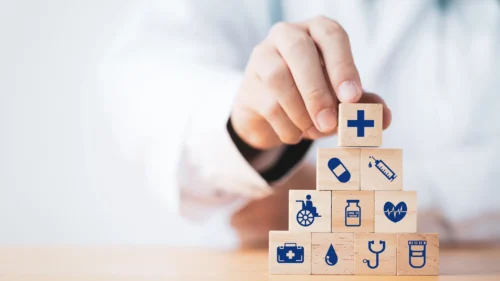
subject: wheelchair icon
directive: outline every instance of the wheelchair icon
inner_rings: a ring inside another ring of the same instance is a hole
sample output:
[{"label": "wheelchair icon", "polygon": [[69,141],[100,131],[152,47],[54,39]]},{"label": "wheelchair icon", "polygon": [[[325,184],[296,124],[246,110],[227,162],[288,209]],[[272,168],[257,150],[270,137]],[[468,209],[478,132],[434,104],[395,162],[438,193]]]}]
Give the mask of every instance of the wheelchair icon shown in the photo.
[{"label": "wheelchair icon", "polygon": [[322,216],[317,213],[316,207],[313,206],[313,202],[311,200],[311,195],[307,194],[305,202],[304,200],[296,200],[296,202],[302,203],[302,209],[297,213],[296,218],[297,222],[302,226],[306,227],[311,225],[316,217],[320,217]]}]

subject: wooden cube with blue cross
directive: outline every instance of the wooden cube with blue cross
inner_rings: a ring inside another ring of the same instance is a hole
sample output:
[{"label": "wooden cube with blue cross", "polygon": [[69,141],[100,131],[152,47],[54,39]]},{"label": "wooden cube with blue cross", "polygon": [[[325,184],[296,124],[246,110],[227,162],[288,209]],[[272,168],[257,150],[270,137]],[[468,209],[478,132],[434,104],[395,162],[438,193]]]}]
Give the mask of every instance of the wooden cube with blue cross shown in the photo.
[{"label": "wooden cube with blue cross", "polygon": [[339,105],[338,142],[338,146],[345,147],[377,147],[382,145],[383,108],[383,104],[351,104],[343,103]]}]

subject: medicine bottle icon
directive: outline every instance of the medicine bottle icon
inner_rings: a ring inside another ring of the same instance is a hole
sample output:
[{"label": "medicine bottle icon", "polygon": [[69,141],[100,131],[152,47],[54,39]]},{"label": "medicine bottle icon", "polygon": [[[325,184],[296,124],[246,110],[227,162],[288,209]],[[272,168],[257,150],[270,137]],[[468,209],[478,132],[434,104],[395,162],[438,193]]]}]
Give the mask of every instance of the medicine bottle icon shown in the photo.
[{"label": "medicine bottle icon", "polygon": [[359,200],[347,200],[347,205],[345,209],[345,226],[348,227],[359,227],[361,224],[361,208],[359,205]]},{"label": "medicine bottle icon", "polygon": [[409,254],[409,263],[412,268],[421,268],[425,266],[426,262],[426,249],[427,241],[425,240],[410,240],[409,242],[408,240]]}]

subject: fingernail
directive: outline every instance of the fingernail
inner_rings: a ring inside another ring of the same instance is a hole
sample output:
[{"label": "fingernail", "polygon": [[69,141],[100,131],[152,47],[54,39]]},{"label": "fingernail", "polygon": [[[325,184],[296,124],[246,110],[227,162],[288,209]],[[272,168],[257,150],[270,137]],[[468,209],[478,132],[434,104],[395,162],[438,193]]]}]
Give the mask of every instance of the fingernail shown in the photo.
[{"label": "fingernail", "polygon": [[332,131],[336,128],[337,124],[337,116],[336,112],[332,109],[325,109],[321,111],[316,115],[316,119],[319,127],[318,129],[322,132],[328,132]]},{"label": "fingernail", "polygon": [[353,81],[347,81],[342,83],[339,87],[338,97],[341,102],[347,102],[354,101],[359,94],[356,85]]}]

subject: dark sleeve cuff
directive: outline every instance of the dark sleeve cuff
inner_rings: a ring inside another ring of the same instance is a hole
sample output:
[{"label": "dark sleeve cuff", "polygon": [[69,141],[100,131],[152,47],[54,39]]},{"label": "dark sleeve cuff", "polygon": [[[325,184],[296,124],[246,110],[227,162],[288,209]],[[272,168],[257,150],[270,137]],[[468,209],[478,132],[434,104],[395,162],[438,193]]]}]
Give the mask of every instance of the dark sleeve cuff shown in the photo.
[{"label": "dark sleeve cuff", "polygon": [[[301,142],[295,145],[285,145],[275,164],[263,171],[259,172],[262,178],[269,183],[275,182],[279,180],[289,172],[301,161],[314,141],[309,140],[302,140]],[[238,136],[233,127],[230,118],[227,123],[227,130],[232,140],[239,151],[242,155],[249,163],[258,156],[265,151],[254,148],[249,145]]]}]

